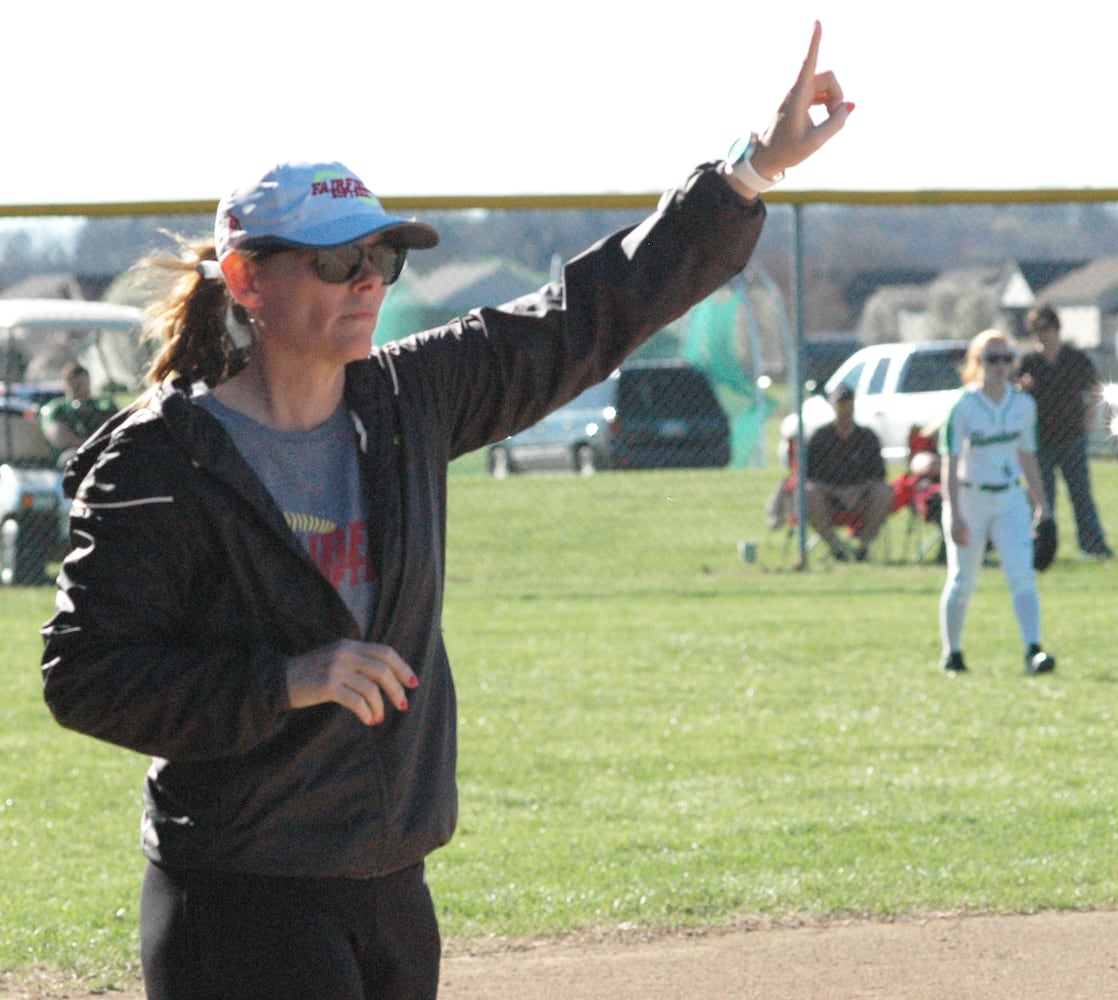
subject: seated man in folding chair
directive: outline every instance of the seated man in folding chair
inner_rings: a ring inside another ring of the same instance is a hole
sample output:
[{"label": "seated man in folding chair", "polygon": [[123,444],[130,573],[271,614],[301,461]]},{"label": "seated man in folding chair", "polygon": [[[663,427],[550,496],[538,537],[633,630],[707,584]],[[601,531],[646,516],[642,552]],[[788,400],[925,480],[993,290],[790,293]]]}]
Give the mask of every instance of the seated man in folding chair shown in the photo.
[{"label": "seated man in folding chair", "polygon": [[850,527],[856,542],[854,557],[857,561],[866,561],[870,547],[893,508],[893,489],[887,481],[880,440],[871,429],[857,425],[854,420],[854,392],[849,386],[841,385],[832,394],[831,401],[835,411],[835,421],[818,429],[812,436],[807,447],[805,490],[808,522],[829,546],[836,560],[847,561],[848,551],[834,530],[837,525],[845,524]]}]

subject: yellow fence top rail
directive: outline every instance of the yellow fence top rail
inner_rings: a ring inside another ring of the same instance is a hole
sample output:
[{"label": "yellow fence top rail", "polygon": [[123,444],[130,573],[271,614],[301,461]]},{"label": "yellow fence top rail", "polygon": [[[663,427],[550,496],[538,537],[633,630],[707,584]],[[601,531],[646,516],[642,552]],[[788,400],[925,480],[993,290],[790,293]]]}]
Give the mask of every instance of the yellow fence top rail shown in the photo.
[{"label": "yellow fence top rail", "polygon": [[[1023,190],[972,190],[934,189],[914,191],[776,190],[765,194],[765,201],[774,204],[913,205],[1102,202],[1118,201],[1118,189],[1070,189],[1048,188]],[[515,195],[395,196],[381,198],[386,208],[422,210],[606,209],[651,208],[657,203],[661,192],[639,194],[529,194]],[[163,201],[0,205],[0,218],[35,217],[86,217],[213,214],[217,205],[216,200],[171,200]]]}]

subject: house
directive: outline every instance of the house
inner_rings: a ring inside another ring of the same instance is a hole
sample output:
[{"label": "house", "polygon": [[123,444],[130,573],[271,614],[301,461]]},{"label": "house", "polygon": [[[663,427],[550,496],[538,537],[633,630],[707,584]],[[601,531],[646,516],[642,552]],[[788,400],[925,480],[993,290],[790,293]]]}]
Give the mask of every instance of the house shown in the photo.
[{"label": "house", "polygon": [[[978,331],[969,329],[951,330],[952,326],[967,326],[967,320],[982,323],[984,310],[1010,318],[1015,336],[1024,336],[1024,317],[1041,297],[1041,289],[1077,272],[1086,262],[1067,260],[1037,260],[1019,261],[1011,259],[998,264],[965,266],[941,272],[932,280],[918,284],[906,283],[881,287],[868,301],[860,325],[868,342],[883,342],[894,339],[909,342],[952,336],[967,337]],[[985,292],[978,303],[971,302],[971,316],[959,317],[960,305],[976,292]],[[994,314],[984,321],[993,322]]]},{"label": "house", "polygon": [[934,269],[921,267],[904,268],[900,267],[879,267],[860,270],[843,290],[843,297],[852,317],[861,314],[867,301],[882,288],[922,286],[932,281],[937,273]]},{"label": "house", "polygon": [[3,290],[0,294],[0,298],[15,299],[39,298],[50,299],[67,299],[80,300],[90,298],[85,293],[81,283],[75,275],[67,273],[34,274]]}]

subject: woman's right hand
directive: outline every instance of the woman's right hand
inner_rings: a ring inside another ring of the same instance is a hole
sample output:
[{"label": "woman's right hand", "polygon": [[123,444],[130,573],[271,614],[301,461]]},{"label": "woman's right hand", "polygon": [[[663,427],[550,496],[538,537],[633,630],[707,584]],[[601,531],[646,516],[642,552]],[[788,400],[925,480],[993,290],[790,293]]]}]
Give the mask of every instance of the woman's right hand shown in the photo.
[{"label": "woman's right hand", "polygon": [[385,718],[385,698],[400,711],[406,711],[408,706],[406,690],[419,686],[417,676],[395,650],[383,644],[361,642],[354,640],[342,640],[297,656],[288,658],[285,665],[290,706],[294,709],[332,702],[347,708],[367,725],[377,725]]}]

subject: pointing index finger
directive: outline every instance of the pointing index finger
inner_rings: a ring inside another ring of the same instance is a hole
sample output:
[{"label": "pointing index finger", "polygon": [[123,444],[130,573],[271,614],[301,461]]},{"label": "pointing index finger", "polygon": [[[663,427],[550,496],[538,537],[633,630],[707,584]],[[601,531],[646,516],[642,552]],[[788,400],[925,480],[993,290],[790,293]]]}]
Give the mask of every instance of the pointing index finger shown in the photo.
[{"label": "pointing index finger", "polygon": [[811,90],[817,67],[818,55],[821,39],[821,23],[817,19],[814,23],[812,36],[807,54],[802,65],[797,83],[802,87]]}]

